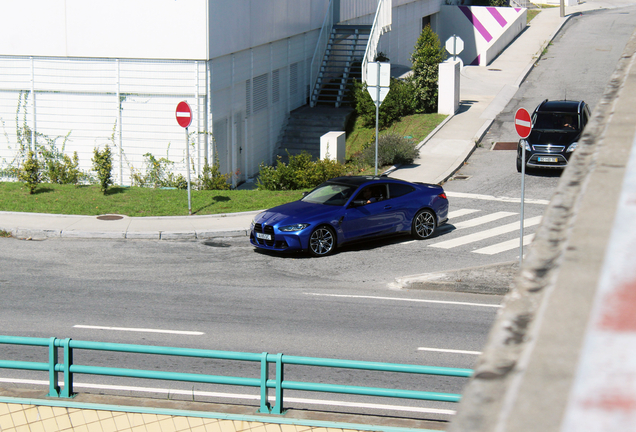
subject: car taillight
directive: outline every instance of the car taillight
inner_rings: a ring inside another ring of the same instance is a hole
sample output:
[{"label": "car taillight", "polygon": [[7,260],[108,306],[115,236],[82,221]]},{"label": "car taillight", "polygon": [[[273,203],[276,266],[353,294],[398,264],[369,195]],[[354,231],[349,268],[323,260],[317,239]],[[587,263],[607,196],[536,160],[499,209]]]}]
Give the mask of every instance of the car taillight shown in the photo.
[{"label": "car taillight", "polygon": [[447,199],[447,197],[445,193],[443,192],[437,196],[443,199]]}]

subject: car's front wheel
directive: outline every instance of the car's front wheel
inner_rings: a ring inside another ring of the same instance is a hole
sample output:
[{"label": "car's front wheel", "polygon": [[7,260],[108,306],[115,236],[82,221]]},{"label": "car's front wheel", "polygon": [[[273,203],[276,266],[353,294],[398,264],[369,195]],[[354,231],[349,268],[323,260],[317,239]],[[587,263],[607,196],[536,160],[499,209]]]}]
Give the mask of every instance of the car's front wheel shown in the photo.
[{"label": "car's front wheel", "polygon": [[320,226],[313,231],[310,237],[308,250],[311,255],[317,257],[328,255],[334,251],[336,246],[336,238],[335,233],[329,226]]},{"label": "car's front wheel", "polygon": [[516,167],[518,172],[522,172],[522,165],[521,158],[518,156],[516,160]]},{"label": "car's front wheel", "polygon": [[436,219],[435,215],[432,211],[427,209],[423,209],[418,212],[414,218],[412,222],[412,235],[417,239],[424,239],[428,238],[432,236],[436,228]]}]

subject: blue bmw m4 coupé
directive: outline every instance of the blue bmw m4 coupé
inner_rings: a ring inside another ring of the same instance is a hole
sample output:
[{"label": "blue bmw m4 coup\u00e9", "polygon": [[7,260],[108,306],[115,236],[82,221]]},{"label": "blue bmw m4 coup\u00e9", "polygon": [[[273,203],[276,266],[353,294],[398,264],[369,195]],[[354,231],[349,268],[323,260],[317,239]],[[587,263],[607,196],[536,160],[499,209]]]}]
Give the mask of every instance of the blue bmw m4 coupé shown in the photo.
[{"label": "blue bmw m4 coup\u00e9", "polygon": [[345,243],[392,234],[409,233],[418,240],[431,237],[439,226],[446,223],[448,215],[448,201],[442,186],[422,183],[413,183],[386,177],[350,176],[334,178],[320,185],[299,200],[269,209],[257,215],[251,223],[250,243],[256,247],[273,251],[307,250],[311,256],[326,256]]}]

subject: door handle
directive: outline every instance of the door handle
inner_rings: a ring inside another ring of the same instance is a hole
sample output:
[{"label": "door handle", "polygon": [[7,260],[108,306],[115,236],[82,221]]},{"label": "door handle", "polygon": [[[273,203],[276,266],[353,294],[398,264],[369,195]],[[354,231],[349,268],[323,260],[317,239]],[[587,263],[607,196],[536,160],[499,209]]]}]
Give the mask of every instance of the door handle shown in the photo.
[{"label": "door handle", "polygon": [[383,209],[387,210],[392,208],[392,207],[391,205],[387,205],[383,207],[385,208]]}]

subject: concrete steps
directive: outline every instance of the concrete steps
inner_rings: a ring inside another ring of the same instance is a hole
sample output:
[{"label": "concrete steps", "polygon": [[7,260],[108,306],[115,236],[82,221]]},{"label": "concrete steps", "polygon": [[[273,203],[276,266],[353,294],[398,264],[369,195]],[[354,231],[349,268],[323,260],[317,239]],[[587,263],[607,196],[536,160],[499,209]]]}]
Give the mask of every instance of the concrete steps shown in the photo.
[{"label": "concrete steps", "polygon": [[332,131],[344,131],[348,117],[354,110],[349,107],[344,107],[336,108],[332,106],[318,106],[314,107],[306,106],[301,107],[291,112],[281,142],[277,151],[277,155],[286,163],[288,159],[288,153],[291,155],[297,155],[304,151],[310,154],[313,160],[318,160],[320,151],[320,137],[326,133]]}]

